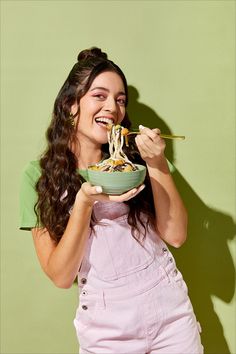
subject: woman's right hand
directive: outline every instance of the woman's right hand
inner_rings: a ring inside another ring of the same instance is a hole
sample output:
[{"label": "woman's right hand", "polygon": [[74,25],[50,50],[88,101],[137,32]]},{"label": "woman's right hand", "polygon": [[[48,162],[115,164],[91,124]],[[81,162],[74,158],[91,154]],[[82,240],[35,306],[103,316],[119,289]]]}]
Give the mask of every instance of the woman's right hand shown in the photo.
[{"label": "woman's right hand", "polygon": [[85,203],[91,206],[97,201],[107,202],[111,201],[116,202],[123,202],[128,200],[134,197],[139,193],[145,188],[145,185],[143,184],[136,188],[130,190],[120,195],[109,195],[102,193],[102,187],[98,186],[93,186],[88,182],[84,182],[81,187],[81,188],[77,194],[76,199],[76,200],[80,200]]}]

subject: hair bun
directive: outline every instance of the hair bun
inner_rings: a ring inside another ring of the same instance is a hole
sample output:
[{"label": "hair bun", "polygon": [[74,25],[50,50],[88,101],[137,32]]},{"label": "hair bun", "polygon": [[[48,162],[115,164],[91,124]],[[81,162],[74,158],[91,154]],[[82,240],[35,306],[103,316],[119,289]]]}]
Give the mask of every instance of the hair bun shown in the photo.
[{"label": "hair bun", "polygon": [[108,59],[107,54],[103,52],[102,51],[101,49],[96,47],[93,47],[89,49],[86,49],[80,52],[77,58],[78,61],[85,60],[92,58],[97,58]]}]

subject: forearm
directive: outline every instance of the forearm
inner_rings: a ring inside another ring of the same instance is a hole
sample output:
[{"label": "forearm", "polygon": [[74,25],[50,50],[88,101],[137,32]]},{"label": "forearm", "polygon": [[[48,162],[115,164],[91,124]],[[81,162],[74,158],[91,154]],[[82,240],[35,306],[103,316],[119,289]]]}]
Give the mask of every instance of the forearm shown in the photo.
[{"label": "forearm", "polygon": [[71,286],[77,274],[82,261],[88,236],[90,221],[92,210],[92,206],[85,203],[82,199],[78,197],[75,202],[71,215],[64,233],[60,241],[48,259],[47,268],[47,274],[57,286],[67,288]]},{"label": "forearm", "polygon": [[187,237],[187,213],[181,198],[177,190],[169,170],[167,162],[164,155],[158,159],[155,164],[147,164],[149,174],[152,188],[156,215],[156,227],[161,236],[166,242],[175,247],[181,246]]}]

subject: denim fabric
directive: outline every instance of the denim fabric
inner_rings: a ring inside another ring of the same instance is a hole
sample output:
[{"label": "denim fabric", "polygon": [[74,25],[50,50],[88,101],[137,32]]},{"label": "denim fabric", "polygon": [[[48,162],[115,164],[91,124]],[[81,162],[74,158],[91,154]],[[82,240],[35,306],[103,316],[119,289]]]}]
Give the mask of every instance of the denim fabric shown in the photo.
[{"label": "denim fabric", "polygon": [[99,223],[89,237],[87,247],[81,268],[78,275],[79,295],[79,306],[74,320],[74,324],[80,345],[80,354],[173,354],[203,354],[203,349],[200,338],[200,326],[196,319],[188,294],[188,289],[170,251],[165,243],[153,230],[149,229],[143,244],[138,243],[131,234],[131,230],[127,220],[127,205],[120,203],[97,203],[93,209]]}]

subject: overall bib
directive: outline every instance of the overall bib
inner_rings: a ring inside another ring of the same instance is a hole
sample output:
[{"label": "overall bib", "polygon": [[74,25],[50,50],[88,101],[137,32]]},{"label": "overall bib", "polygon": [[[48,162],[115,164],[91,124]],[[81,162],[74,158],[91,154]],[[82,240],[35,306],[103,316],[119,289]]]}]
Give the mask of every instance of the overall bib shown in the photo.
[{"label": "overall bib", "polygon": [[127,221],[128,206],[123,203],[112,202],[106,203],[97,202],[94,206],[94,212],[98,223],[88,238],[87,246],[81,267],[78,275],[79,295],[79,304],[74,321],[75,328],[80,345],[80,354],[174,354],[203,354],[203,349],[199,335],[200,326],[196,319],[188,294],[187,287],[180,272],[176,267],[175,261],[167,246],[155,232],[149,228],[143,243],[141,244],[135,240],[131,233],[131,228]]}]

